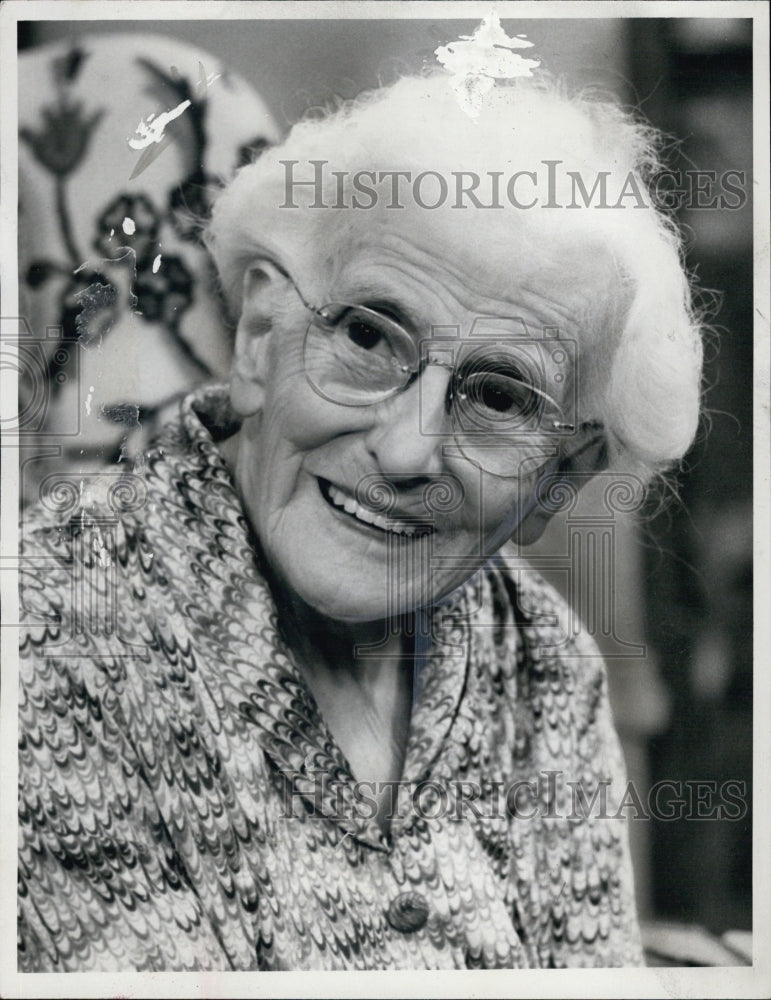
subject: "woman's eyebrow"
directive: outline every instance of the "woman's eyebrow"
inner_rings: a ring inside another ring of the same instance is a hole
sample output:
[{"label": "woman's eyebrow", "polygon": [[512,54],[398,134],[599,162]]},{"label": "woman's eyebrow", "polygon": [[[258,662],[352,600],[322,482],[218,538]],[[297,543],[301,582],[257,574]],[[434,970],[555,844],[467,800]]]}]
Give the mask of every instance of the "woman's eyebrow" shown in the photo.
[{"label": "woman's eyebrow", "polygon": [[422,324],[416,318],[410,309],[394,298],[374,294],[362,296],[361,304],[375,311],[380,312],[399,323],[416,330],[420,329]]},{"label": "woman's eyebrow", "polygon": [[344,291],[340,297],[340,301],[363,306],[382,313],[391,319],[405,326],[409,332],[421,333],[425,331],[429,333],[432,324],[419,315],[417,311],[402,300],[396,297],[391,289],[385,289],[376,285],[367,283],[366,285],[360,285],[357,291]]}]

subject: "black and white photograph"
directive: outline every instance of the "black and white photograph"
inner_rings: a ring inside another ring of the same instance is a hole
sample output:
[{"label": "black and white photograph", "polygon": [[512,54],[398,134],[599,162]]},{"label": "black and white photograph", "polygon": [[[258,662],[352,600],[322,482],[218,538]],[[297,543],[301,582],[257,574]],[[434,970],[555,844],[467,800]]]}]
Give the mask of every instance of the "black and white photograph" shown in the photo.
[{"label": "black and white photograph", "polygon": [[0,995],[9,997],[198,996],[767,996],[771,987],[768,863],[771,748],[769,654],[769,16],[764,2],[728,2],[17,2],[0,6],[2,573]]}]

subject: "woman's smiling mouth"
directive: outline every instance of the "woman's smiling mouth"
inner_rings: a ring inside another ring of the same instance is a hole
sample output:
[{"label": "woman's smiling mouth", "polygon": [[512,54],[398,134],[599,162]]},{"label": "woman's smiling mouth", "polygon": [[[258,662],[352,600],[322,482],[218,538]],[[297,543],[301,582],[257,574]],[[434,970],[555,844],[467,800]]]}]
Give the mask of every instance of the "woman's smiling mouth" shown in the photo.
[{"label": "woman's smiling mouth", "polygon": [[337,511],[346,515],[363,525],[387,533],[409,537],[426,535],[433,532],[433,526],[424,522],[402,520],[389,516],[381,511],[376,511],[362,505],[353,494],[317,476],[321,494],[327,503]]}]

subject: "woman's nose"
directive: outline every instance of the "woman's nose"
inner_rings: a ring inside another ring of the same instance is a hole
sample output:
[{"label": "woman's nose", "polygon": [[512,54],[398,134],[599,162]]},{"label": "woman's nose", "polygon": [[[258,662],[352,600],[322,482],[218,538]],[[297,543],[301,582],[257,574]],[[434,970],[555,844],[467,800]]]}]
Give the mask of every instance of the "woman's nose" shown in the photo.
[{"label": "woman's nose", "polygon": [[447,405],[448,391],[451,374],[445,369],[431,366],[427,368],[410,388],[373,408],[374,421],[366,436],[365,442],[368,450],[374,456],[381,471],[388,475],[435,475],[443,471],[443,448],[452,430]]}]

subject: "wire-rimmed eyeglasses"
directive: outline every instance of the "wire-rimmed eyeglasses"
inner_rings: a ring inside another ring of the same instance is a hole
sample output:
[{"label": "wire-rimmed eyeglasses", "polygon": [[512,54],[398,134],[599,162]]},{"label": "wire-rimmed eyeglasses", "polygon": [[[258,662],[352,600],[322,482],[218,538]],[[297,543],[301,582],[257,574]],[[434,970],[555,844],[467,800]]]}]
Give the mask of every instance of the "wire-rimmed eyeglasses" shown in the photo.
[{"label": "wire-rimmed eyeglasses", "polygon": [[[303,343],[304,372],[312,388],[324,399],[342,406],[358,407],[378,404],[408,389],[431,364],[451,371],[444,407],[451,419],[453,441],[463,456],[489,473],[508,478],[526,474],[544,464],[577,429],[573,414],[542,388],[548,376],[542,349],[532,340],[520,341],[510,335],[448,343],[429,338],[420,342],[392,317],[368,306],[335,301],[317,308],[309,304],[293,279],[284,271],[311,317]],[[554,341],[547,348],[567,359],[566,344]],[[595,434],[603,428],[593,423],[581,425]],[[566,377],[560,372],[555,378],[560,381]]]}]

